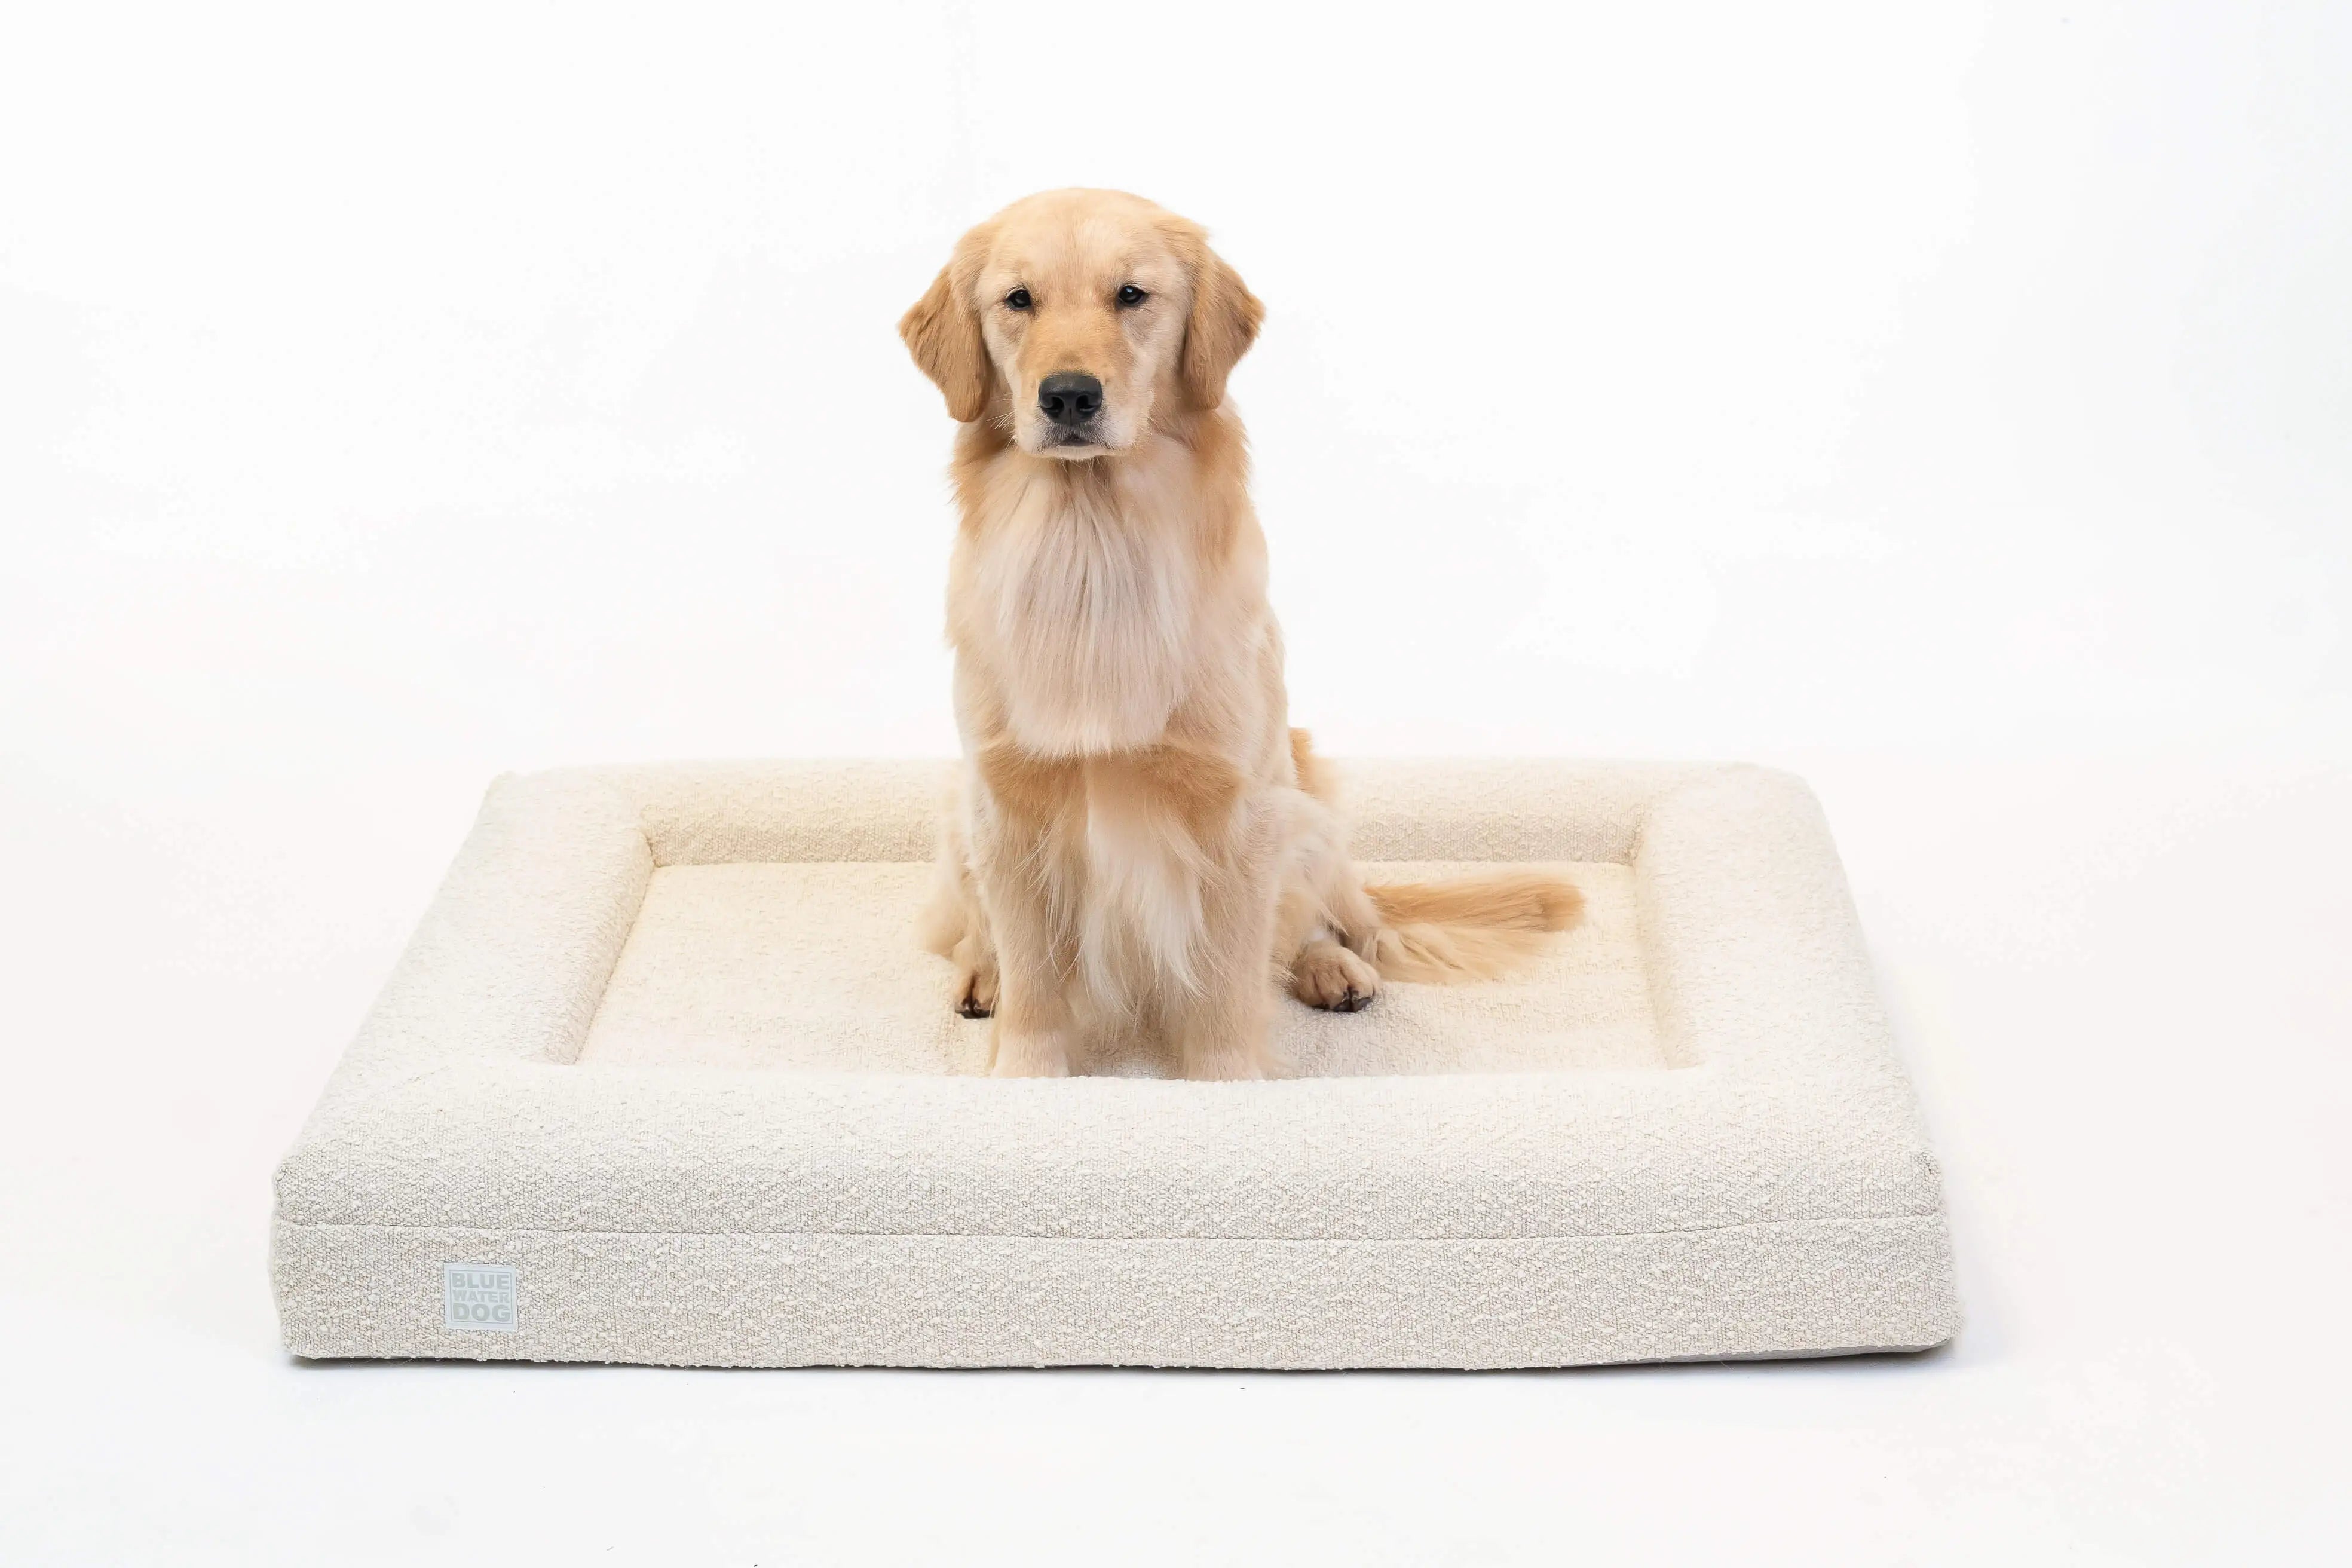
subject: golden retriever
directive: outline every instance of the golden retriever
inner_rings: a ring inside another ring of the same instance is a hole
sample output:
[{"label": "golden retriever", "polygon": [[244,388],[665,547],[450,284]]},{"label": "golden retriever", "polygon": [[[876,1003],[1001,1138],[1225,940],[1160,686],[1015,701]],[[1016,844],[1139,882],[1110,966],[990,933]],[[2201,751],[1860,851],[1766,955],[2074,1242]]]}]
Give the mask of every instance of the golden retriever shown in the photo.
[{"label": "golden retriever", "polygon": [[1282,638],[1266,598],[1266,548],[1248,495],[1244,432],[1225,395],[1228,374],[1258,334],[1264,308],[1194,225],[1132,195],[1074,189],[1027,197],[970,231],[898,330],[959,424],[951,471],[961,520],[950,565],[947,622],[965,769],[943,830],[939,885],[924,918],[926,942],[958,966],[954,1003],[969,1016],[992,1016],[995,1075],[1062,1075],[1087,1067],[1094,1047],[1115,1038],[1149,1040],[1190,1079],[1253,1079],[1281,1071],[1268,1037],[1277,983],[1307,1005],[1349,1013],[1370,1003],[1383,980],[1449,981],[1501,974],[1580,916],[1578,890],[1550,875],[1504,871],[1429,886],[1368,886],[1349,857],[1329,771],[1287,721]]}]

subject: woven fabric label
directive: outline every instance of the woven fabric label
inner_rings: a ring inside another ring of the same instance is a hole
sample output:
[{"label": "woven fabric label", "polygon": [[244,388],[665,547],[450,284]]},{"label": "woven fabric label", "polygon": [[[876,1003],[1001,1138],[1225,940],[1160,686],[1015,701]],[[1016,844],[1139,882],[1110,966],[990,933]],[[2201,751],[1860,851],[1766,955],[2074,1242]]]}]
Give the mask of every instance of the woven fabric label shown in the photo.
[{"label": "woven fabric label", "polygon": [[444,1265],[445,1327],[453,1330],[512,1332],[517,1329],[517,1271],[513,1267],[459,1263]]}]

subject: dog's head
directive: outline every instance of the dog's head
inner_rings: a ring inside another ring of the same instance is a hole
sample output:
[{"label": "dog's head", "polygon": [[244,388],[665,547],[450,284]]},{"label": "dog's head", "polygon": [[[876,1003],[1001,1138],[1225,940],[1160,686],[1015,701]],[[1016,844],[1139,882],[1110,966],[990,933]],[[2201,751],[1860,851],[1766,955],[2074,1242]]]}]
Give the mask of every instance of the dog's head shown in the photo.
[{"label": "dog's head", "polygon": [[903,318],[898,328],[919,366],[940,387],[957,421],[994,417],[1024,451],[1082,460],[1126,450],[1150,427],[1155,409],[1213,410],[1223,402],[1227,374],[1255,339],[1264,310],[1233,270],[1209,248],[1202,228],[1138,197],[1113,192],[1066,189],[1018,201],[965,236],[926,294]]}]

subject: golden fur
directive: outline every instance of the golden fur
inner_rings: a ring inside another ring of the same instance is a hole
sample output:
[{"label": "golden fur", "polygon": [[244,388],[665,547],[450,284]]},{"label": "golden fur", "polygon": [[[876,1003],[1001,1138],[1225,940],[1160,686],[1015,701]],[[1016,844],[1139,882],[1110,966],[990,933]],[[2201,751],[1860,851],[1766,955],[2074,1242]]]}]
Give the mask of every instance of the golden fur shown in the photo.
[{"label": "golden fur", "polygon": [[[1024,199],[971,231],[899,330],[960,424],[951,470],[961,514],[947,595],[956,709],[967,766],[943,829],[940,884],[923,921],[926,942],[957,963],[956,1004],[970,1016],[993,1015],[995,1073],[1061,1075],[1086,1066],[1091,1043],[1137,1035],[1161,1043],[1188,1078],[1255,1078],[1280,1070],[1267,1041],[1276,981],[1311,1005],[1352,1012],[1376,996],[1381,979],[1450,981],[1502,974],[1579,917],[1580,894],[1557,878],[1509,871],[1429,887],[1366,885],[1348,855],[1330,770],[1287,721],[1281,636],[1265,597],[1265,545],[1248,497],[1245,437],[1224,396],[1226,375],[1256,337],[1263,308],[1196,226],[1133,195],[1064,190]],[[1099,381],[1100,412],[1082,426],[1057,426],[1040,408],[1040,382],[1070,372]]]}]

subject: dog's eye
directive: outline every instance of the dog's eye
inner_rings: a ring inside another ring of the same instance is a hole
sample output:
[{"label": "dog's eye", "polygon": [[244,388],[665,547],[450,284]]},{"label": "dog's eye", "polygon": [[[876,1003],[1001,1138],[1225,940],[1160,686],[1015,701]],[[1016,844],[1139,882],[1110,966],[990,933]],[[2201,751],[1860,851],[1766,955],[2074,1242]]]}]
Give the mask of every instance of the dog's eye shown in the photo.
[{"label": "dog's eye", "polygon": [[1003,301],[1006,306],[1016,310],[1026,310],[1032,307],[1033,301],[1031,294],[1025,288],[1016,289],[1008,294]]},{"label": "dog's eye", "polygon": [[1122,287],[1118,291],[1117,297],[1118,303],[1124,307],[1132,307],[1141,304],[1149,296],[1145,291],[1131,283]]}]

